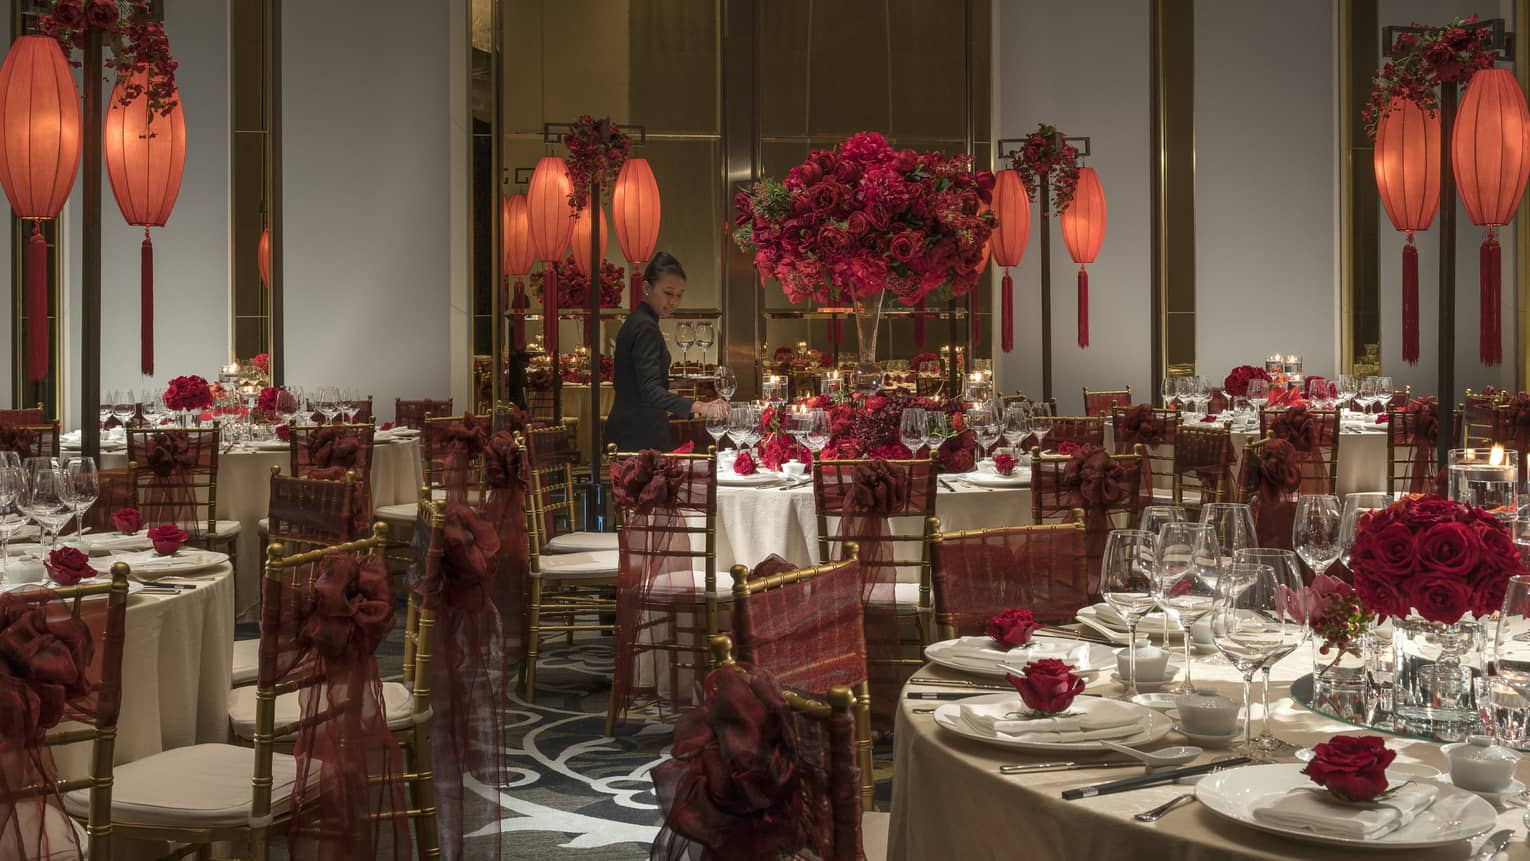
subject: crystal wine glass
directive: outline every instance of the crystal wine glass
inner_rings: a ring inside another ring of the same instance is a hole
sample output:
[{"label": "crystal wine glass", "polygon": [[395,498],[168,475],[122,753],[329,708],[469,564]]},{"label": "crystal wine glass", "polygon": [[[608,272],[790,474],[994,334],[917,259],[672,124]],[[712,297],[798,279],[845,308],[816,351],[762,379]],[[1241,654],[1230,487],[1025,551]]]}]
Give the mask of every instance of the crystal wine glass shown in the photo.
[{"label": "crystal wine glass", "polygon": [[[1276,572],[1276,584],[1302,584],[1304,580],[1297,557],[1292,551],[1272,548],[1243,548],[1233,554],[1233,563],[1251,563],[1270,567]],[[1293,745],[1276,737],[1270,732],[1269,713],[1269,687],[1270,677],[1275,661],[1271,661],[1261,667],[1262,677],[1261,699],[1264,716],[1262,732],[1254,741],[1256,747],[1267,752],[1274,752],[1294,749]],[[1300,595],[1300,591],[1293,588],[1293,592]]]},{"label": "crystal wine glass", "polygon": [[1287,570],[1278,571],[1271,566],[1247,562],[1235,562],[1227,566],[1219,575],[1211,617],[1212,640],[1219,652],[1242,673],[1245,733],[1242,753],[1257,761],[1270,761],[1269,753],[1255,745],[1252,735],[1252,714],[1251,691],[1253,673],[1265,666],[1271,666],[1296,649],[1307,637],[1302,581]]},{"label": "crystal wine glass", "polygon": [[118,393],[115,390],[102,393],[98,407],[99,429],[105,431],[107,423],[113,418],[114,412],[114,405],[118,398]]},{"label": "crystal wine glass", "polygon": [[153,389],[141,392],[140,403],[140,409],[146,425],[151,428],[155,428],[159,426],[163,409],[162,394]]},{"label": "crystal wine glass", "polygon": [[1386,407],[1390,405],[1395,393],[1392,377],[1386,376],[1378,376],[1376,379],[1376,386],[1375,403],[1383,408],[1381,411],[1384,412]]},{"label": "crystal wine glass", "polygon": [[725,400],[730,400],[737,388],[736,378],[731,368],[723,364],[719,364],[716,369],[716,388],[719,396]]},{"label": "crystal wine glass", "polygon": [[1356,396],[1358,389],[1358,383],[1352,375],[1339,375],[1336,380],[1337,397],[1339,405],[1352,402]]},{"label": "crystal wine glass", "polygon": [[99,499],[99,480],[96,461],[92,456],[78,456],[69,460],[66,466],[67,486],[67,500],[74,515],[77,536],[83,535],[83,514]]},{"label": "crystal wine glass", "polygon": [[121,427],[125,429],[129,427],[137,412],[137,403],[132,390],[123,390],[116,393],[112,403],[112,412]]},{"label": "crystal wine glass", "polygon": [[1340,534],[1341,517],[1339,503],[1336,495],[1318,495],[1303,495],[1298,499],[1293,528],[1293,544],[1297,553],[1312,571],[1314,575],[1323,573],[1341,555]]},{"label": "crystal wine glass", "polygon": [[741,450],[745,443],[748,433],[747,429],[750,415],[750,407],[745,404],[735,404],[730,407],[727,423],[727,431],[733,442],[736,450]]},{"label": "crystal wine glass", "polygon": [[705,426],[708,433],[714,440],[714,445],[718,450],[722,449],[724,437],[729,433],[729,414],[720,415],[711,415],[707,417]]},{"label": "crystal wine glass", "polygon": [[918,452],[925,444],[928,437],[927,413],[924,409],[916,407],[908,407],[902,412],[900,420],[899,435],[900,442],[909,450],[912,456],[917,456]]},{"label": "crystal wine glass", "polygon": [[[1138,527],[1142,531],[1156,537],[1165,524],[1189,522],[1188,513],[1184,507],[1175,505],[1151,505],[1143,508]],[[1170,618],[1165,614],[1163,618],[1163,641],[1167,645],[1170,634]]]},{"label": "crystal wine glass", "polygon": [[358,390],[353,387],[345,387],[341,392],[342,397],[338,404],[346,424],[352,424],[361,407]]},{"label": "crystal wine glass", "polygon": [[1231,561],[1239,550],[1258,546],[1254,524],[1250,506],[1242,503],[1208,503],[1202,506],[1200,523],[1211,525],[1216,534],[1223,561]]},{"label": "crystal wine glass", "polygon": [[1002,436],[1009,446],[1018,450],[1021,444],[1031,432],[1029,416],[1022,404],[1012,404],[1004,408],[1003,415]]},{"label": "crystal wine glass", "polygon": [[1177,393],[1176,377],[1172,376],[1164,376],[1161,381],[1160,386],[1161,402],[1164,409],[1171,409],[1176,399]]},{"label": "crystal wine glass", "polygon": [[1191,626],[1212,610],[1217,587],[1220,553],[1214,530],[1207,524],[1171,523],[1162,527],[1155,543],[1154,590],[1156,603],[1166,614],[1180,623],[1183,633],[1186,676],[1175,692],[1188,694],[1196,691],[1191,676]]},{"label": "crystal wine glass", "polygon": [[334,419],[340,412],[338,403],[339,399],[337,388],[330,386],[320,386],[316,392],[317,410],[323,415],[326,425],[334,423]]},{"label": "crystal wine glass", "polygon": [[682,350],[681,365],[688,365],[688,350],[695,343],[696,337],[693,325],[688,322],[681,322],[675,328],[675,342]]},{"label": "crystal wine glass", "polygon": [[1136,629],[1141,620],[1155,605],[1152,575],[1155,540],[1153,534],[1140,530],[1113,530],[1108,534],[1103,556],[1100,586],[1102,598],[1124,619],[1128,629],[1130,681],[1129,698],[1138,695],[1136,664]]},{"label": "crystal wine glass", "polygon": [[[26,524],[28,518],[16,507],[22,495],[23,485],[22,471],[15,461],[0,460],[0,585],[4,585],[9,541],[14,534]],[[7,452],[2,454],[15,454]]]},{"label": "crystal wine glass", "polygon": [[1256,419],[1259,410],[1263,408],[1268,401],[1270,386],[1268,381],[1256,379],[1248,380],[1246,398],[1248,402],[1254,406]]},{"label": "crystal wine glass", "polygon": [[43,537],[50,552],[55,548],[57,531],[71,518],[72,512],[68,501],[67,474],[64,470],[54,467],[34,468],[26,471],[19,507],[43,530]]},{"label": "crystal wine glass", "polygon": [[824,409],[816,408],[809,411],[808,416],[808,429],[804,437],[804,444],[816,459],[827,444],[830,438],[830,425],[827,413]]},{"label": "crystal wine glass", "polygon": [[1340,554],[1338,558],[1347,568],[1350,560],[1350,553],[1356,538],[1360,519],[1367,513],[1387,507],[1392,501],[1391,494],[1380,492],[1362,492],[1345,495],[1342,508],[1339,535]]},{"label": "crystal wine glass", "polygon": [[707,359],[707,352],[715,342],[715,329],[712,323],[704,321],[696,324],[695,329],[695,345],[702,351],[701,362],[705,363]]},{"label": "crystal wine glass", "polygon": [[967,412],[965,418],[968,429],[972,430],[980,447],[978,454],[985,457],[987,452],[1001,437],[1001,429],[992,411],[987,409],[975,409]]}]

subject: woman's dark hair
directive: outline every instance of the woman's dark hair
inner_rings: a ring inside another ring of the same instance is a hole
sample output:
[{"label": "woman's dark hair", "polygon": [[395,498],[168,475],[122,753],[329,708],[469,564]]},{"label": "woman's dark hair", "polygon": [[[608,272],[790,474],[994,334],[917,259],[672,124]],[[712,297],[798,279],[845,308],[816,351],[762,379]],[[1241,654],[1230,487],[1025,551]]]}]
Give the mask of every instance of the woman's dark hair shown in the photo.
[{"label": "woman's dark hair", "polygon": [[643,279],[648,285],[653,286],[666,275],[672,274],[684,280],[686,278],[686,274],[679,261],[672,255],[663,251],[656,251],[644,271]]}]

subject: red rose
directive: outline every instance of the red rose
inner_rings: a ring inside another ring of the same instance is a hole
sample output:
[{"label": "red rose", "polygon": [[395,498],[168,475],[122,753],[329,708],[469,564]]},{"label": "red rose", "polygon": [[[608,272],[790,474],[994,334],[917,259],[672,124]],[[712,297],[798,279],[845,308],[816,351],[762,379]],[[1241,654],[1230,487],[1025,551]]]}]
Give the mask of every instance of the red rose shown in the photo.
[{"label": "red rose", "polygon": [[1394,523],[1383,527],[1378,531],[1369,531],[1362,528],[1361,533],[1352,549],[1351,566],[1354,571],[1382,577],[1402,577],[1412,573],[1416,568],[1418,563],[1415,538],[1411,530],[1401,524]]},{"label": "red rose", "polygon": [[144,521],[140,512],[134,508],[123,508],[114,512],[111,516],[112,523],[118,531],[127,534],[135,534],[143,528]]},{"label": "red rose", "polygon": [[286,441],[290,439],[291,434],[290,427],[284,424],[276,427],[275,430],[276,436],[280,439]]},{"label": "red rose", "polygon": [[1387,790],[1386,767],[1396,758],[1396,752],[1386,748],[1384,740],[1377,736],[1335,736],[1327,742],[1315,745],[1315,756],[1303,771],[1313,782],[1328,789],[1334,795],[1342,800],[1360,802],[1373,799]]},{"label": "red rose", "polygon": [[1421,571],[1430,571],[1462,577],[1475,569],[1481,556],[1481,544],[1474,531],[1466,525],[1459,523],[1439,523],[1430,527],[1419,536],[1417,541],[1418,563]]},{"label": "red rose", "polygon": [[147,536],[153,544],[155,551],[163,556],[172,555],[183,545],[190,536],[174,524],[166,523],[148,530]]},{"label": "red rose", "polygon": [[90,26],[104,30],[110,30],[114,28],[119,18],[119,14],[115,0],[92,0],[85,12],[86,19]]},{"label": "red rose", "polygon": [[993,458],[996,471],[1000,474],[1008,476],[1012,475],[1018,460],[1012,455],[1002,453],[994,456]]},{"label": "red rose", "polygon": [[51,578],[61,586],[71,586],[83,580],[92,578],[97,574],[89,565],[88,555],[73,547],[68,545],[55,549],[48,555],[45,566]]},{"label": "red rose", "polygon": [[1007,609],[987,621],[985,633],[996,641],[1000,647],[1007,651],[1028,644],[1031,640],[1034,632],[1039,626],[1035,621],[1031,611],[1020,609]]},{"label": "red rose", "polygon": [[919,252],[918,245],[911,232],[905,231],[892,236],[889,246],[889,250],[893,257],[900,261],[907,263],[916,257]]},{"label": "red rose", "polygon": [[1457,623],[1471,606],[1472,589],[1464,578],[1442,573],[1420,573],[1409,580],[1407,586],[1409,598],[1415,610],[1426,620],[1447,624]]},{"label": "red rose", "polygon": [[747,452],[740,452],[735,458],[733,462],[733,472],[739,475],[749,475],[754,474],[757,470],[757,465],[753,457]]},{"label": "red rose", "polygon": [[1407,522],[1420,526],[1456,521],[1461,511],[1461,505],[1453,500],[1436,496],[1425,496],[1405,503],[1405,508],[1397,513],[1401,514],[1405,510]]},{"label": "red rose", "polygon": [[394,428],[394,422],[385,422],[379,426],[379,430],[390,430]]},{"label": "red rose", "polygon": [[51,17],[58,27],[71,30],[80,28],[85,19],[84,12],[78,0],[57,0],[51,12]]},{"label": "red rose", "polygon": [[1066,711],[1085,687],[1084,681],[1074,674],[1069,666],[1061,660],[1048,658],[1028,663],[1023,670],[1023,676],[1006,675],[1006,679],[1016,690],[1027,707],[1042,714],[1058,714]]},{"label": "red rose", "polygon": [[957,473],[970,472],[973,468],[976,458],[976,439],[972,431],[964,431],[943,444],[938,451],[942,472]]},{"label": "red rose", "polygon": [[1401,618],[1407,615],[1410,601],[1402,595],[1398,588],[1398,581],[1388,577],[1364,575],[1356,568],[1354,589],[1364,607],[1381,618]]}]

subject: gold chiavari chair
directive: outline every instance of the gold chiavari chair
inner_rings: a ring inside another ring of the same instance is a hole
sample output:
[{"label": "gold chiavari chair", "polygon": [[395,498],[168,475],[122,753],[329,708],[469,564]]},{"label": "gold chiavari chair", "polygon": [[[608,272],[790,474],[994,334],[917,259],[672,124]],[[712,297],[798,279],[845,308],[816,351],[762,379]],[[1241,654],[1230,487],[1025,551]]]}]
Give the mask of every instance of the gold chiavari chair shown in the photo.
[{"label": "gold chiavari chair", "polygon": [[310,470],[330,467],[334,464],[323,462],[326,455],[320,438],[323,431],[330,431],[330,438],[337,438],[349,443],[354,443],[354,454],[347,453],[345,457],[354,461],[350,464],[343,464],[349,469],[355,469],[358,482],[364,483],[369,482],[374,450],[375,424],[369,420],[361,423],[322,425],[299,425],[291,427],[288,440],[290,473],[296,476],[306,476]]},{"label": "gold chiavari chair", "polygon": [[[1089,595],[1097,595],[1100,564],[1107,534],[1111,529],[1132,528],[1140,521],[1142,465],[1146,453],[1139,443],[1131,454],[1106,455],[1121,468],[1120,499],[1107,502],[1094,512],[1086,508],[1086,564],[1090,579]],[[1044,454],[1037,448],[1033,450],[1031,481],[1033,523],[1071,523],[1074,511],[1080,505],[1065,481],[1068,466],[1073,460],[1072,456]]]},{"label": "gold chiavari chair", "polygon": [[[1149,413],[1162,427],[1162,440],[1154,445],[1143,444],[1148,471],[1143,480],[1151,481],[1151,493],[1149,488],[1142,488],[1143,496],[1158,499],[1172,499],[1175,475],[1176,445],[1179,434],[1183,432],[1181,411],[1155,408],[1149,408]],[[1124,430],[1127,415],[1134,407],[1115,406],[1112,411],[1113,442],[1116,454],[1130,454],[1138,440],[1133,438],[1133,434]]]},{"label": "gold chiavari chair", "polygon": [[1091,390],[1086,387],[1082,388],[1086,416],[1109,416],[1117,407],[1128,407],[1133,404],[1131,388],[1129,384],[1122,389],[1116,390]]},{"label": "gold chiavari chair", "polygon": [[[243,526],[239,520],[221,520],[216,517],[221,430],[215,421],[213,427],[163,430],[150,428],[130,428],[126,430],[127,452],[134,493],[134,507],[140,510],[148,524],[174,523],[196,534],[194,542],[210,549],[221,549],[233,558],[237,558],[237,544]],[[156,472],[149,463],[155,443],[155,437],[161,434],[178,437],[186,442],[185,461],[180,468],[163,475]],[[182,511],[189,506],[195,510]]]},{"label": "gold chiavari chair", "polygon": [[47,733],[42,743],[54,750],[81,744],[90,744],[86,777],[61,776],[55,785],[12,787],[17,793],[7,800],[18,806],[40,796],[59,793],[65,813],[83,825],[83,829],[63,816],[48,815],[54,808],[45,809],[42,823],[13,822],[13,832],[2,835],[6,844],[29,837],[20,831],[30,826],[42,828],[54,851],[47,857],[63,859],[77,857],[68,852],[65,842],[68,831],[73,830],[82,851],[79,858],[112,858],[112,805],[116,780],[114,758],[122,685],[122,663],[130,570],[126,563],[113,563],[109,580],[47,590],[18,590],[9,599],[44,606],[51,617],[64,608],[71,619],[82,621],[87,601],[91,604],[92,616],[100,608],[97,602],[105,600],[104,618],[95,647],[96,658],[86,672],[93,685],[89,700],[66,704],[66,724]]},{"label": "gold chiavari chair", "polygon": [[[1338,412],[1333,410],[1307,410],[1313,422],[1314,441],[1321,456],[1303,458],[1302,463],[1304,493],[1337,494],[1337,479],[1341,446],[1340,421]],[[1260,436],[1279,435],[1277,423],[1288,411],[1280,408],[1260,410]],[[1326,489],[1318,491],[1317,484],[1325,485]]]},{"label": "gold chiavari chair", "polygon": [[941,532],[938,516],[931,525],[936,532],[932,548],[932,579],[935,619],[939,637],[944,640],[983,634],[987,620],[1003,607],[1028,607],[1040,623],[1071,622],[1077,611],[1090,603],[1089,572],[1086,566],[1084,510],[1072,509],[1070,522]]},{"label": "gold chiavari chair", "polygon": [[857,757],[861,772],[860,797],[865,810],[875,806],[872,755],[871,699],[861,606],[861,582],[856,545],[846,544],[844,560],[815,567],[781,571],[752,578],[749,568],[738,564],[731,569],[733,600],[732,628],[741,661],[769,670],[781,684],[816,694],[842,684],[854,694]]},{"label": "gold chiavari chair", "polygon": [[1463,401],[1457,407],[1463,417],[1463,425],[1461,439],[1462,447],[1472,448],[1489,447],[1498,442],[1500,422],[1499,415],[1499,408],[1503,401],[1502,396],[1497,394],[1490,395],[1474,393],[1472,389],[1467,389]]},{"label": "gold chiavari chair", "polygon": [[46,424],[44,417],[44,407],[40,404],[34,408],[12,409],[0,409],[0,425],[17,426],[38,426]]},{"label": "gold chiavari chair", "polygon": [[1066,441],[1081,445],[1092,445],[1104,447],[1104,416],[1065,416],[1055,417],[1050,420],[1050,428],[1041,440],[1042,450],[1055,451],[1060,443]]},{"label": "gold chiavari chair", "polygon": [[1238,455],[1230,430],[1225,427],[1210,428],[1183,424],[1177,433],[1174,466],[1174,504],[1183,507],[1194,516],[1208,503],[1228,501],[1236,490],[1235,477],[1232,471]]},{"label": "gold chiavari chair", "polygon": [[0,451],[14,452],[23,460],[32,457],[58,457],[60,448],[60,432],[58,423],[40,423],[28,425],[0,423]]},{"label": "gold chiavari chair", "polygon": [[[544,512],[548,518],[542,529],[544,545],[540,551],[549,554],[603,552],[615,552],[618,546],[616,533],[575,529],[578,522],[581,485],[574,483],[573,462],[576,450],[570,439],[570,427],[561,424],[531,428],[526,435],[532,465],[542,481]],[[711,444],[709,435],[707,441],[697,446],[699,451]]]},{"label": "gold chiavari chair", "polygon": [[442,400],[423,399],[409,400],[395,398],[395,426],[419,429],[423,429],[425,420],[430,417],[449,416],[454,414],[452,397]]}]

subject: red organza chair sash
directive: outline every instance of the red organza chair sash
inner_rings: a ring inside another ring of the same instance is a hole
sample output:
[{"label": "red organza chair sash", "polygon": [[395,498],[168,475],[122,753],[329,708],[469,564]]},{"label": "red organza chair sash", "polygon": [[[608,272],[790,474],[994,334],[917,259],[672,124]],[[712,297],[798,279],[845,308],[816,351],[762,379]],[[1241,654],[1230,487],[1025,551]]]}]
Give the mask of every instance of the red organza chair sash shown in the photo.
[{"label": "red organza chair sash", "polygon": [[522,607],[529,577],[529,540],[526,515],[526,500],[531,478],[531,465],[527,449],[512,431],[498,430],[490,438],[484,452],[484,470],[488,493],[484,517],[499,536],[500,550],[496,560],[498,574],[497,603],[502,624],[506,629],[506,634],[515,645],[525,643],[525,620]]},{"label": "red organza chair sash", "polygon": [[[863,630],[862,583],[859,563],[853,560],[828,566],[810,578],[759,591],[735,603],[733,628],[741,659],[772,672],[781,684],[822,696],[834,685],[854,686],[868,680],[867,654]],[[792,564],[774,554],[755,567],[750,576],[750,581],[796,569]]]},{"label": "red organza chair sash", "polygon": [[57,456],[59,451],[58,424],[49,425],[40,423],[27,425],[0,423],[0,451],[16,453],[20,458]]},{"label": "red organza chair sash", "polygon": [[44,424],[44,411],[40,408],[27,408],[25,409],[6,409],[0,410],[0,425],[13,426],[19,425],[24,426],[38,426]]},{"label": "red organza chair sash", "polygon": [[128,434],[129,459],[137,466],[134,476],[137,506],[150,526],[166,523],[176,524],[196,542],[204,530],[211,529],[212,513],[209,506],[212,481],[217,469],[219,434],[217,430],[164,430],[142,431],[130,430]]},{"label": "red organza chair sash", "polygon": [[437,400],[426,399],[416,400],[395,399],[395,426],[419,429],[424,429],[426,416],[439,417],[453,415],[453,399]]},{"label": "red organza chair sash", "polygon": [[[676,726],[673,756],[651,772],[665,821],[649,855],[658,861],[777,861],[807,850],[819,858],[843,861],[860,858],[858,797],[846,797],[859,783],[853,752],[853,718],[848,709],[833,709],[827,726],[794,714],[775,680],[764,670],[733,664],[714,671],[705,678],[703,704],[684,713]],[[839,812],[856,810],[855,822]]]},{"label": "red organza chair sash", "polygon": [[1129,407],[1133,405],[1129,391],[1121,390],[1117,391],[1108,391],[1086,392],[1085,401],[1085,413],[1089,416],[1095,416],[1110,415],[1116,407]]},{"label": "red organza chair sash", "polygon": [[1195,479],[1199,495],[1198,504],[1222,501],[1217,498],[1219,490],[1225,497],[1232,484],[1232,469],[1237,457],[1230,435],[1224,432],[1186,428],[1182,428],[1176,439],[1174,467],[1175,475],[1180,477],[1182,487],[1184,478],[1191,477]]},{"label": "red organza chair sash", "polygon": [[1405,490],[1410,493],[1429,493],[1435,483],[1435,459],[1439,430],[1438,403],[1431,397],[1413,399],[1403,410],[1393,413],[1389,420],[1393,446],[1411,448],[1412,455],[1405,479]]},{"label": "red organza chair sash", "polygon": [[1040,447],[1045,451],[1056,451],[1063,441],[1081,445],[1104,446],[1104,418],[1096,416],[1092,417],[1061,417],[1052,419],[1052,425],[1040,442]]},{"label": "red organza chair sash", "polygon": [[355,483],[345,481],[345,471],[340,467],[335,467],[341,474],[335,478],[329,478],[330,470],[310,470],[323,476],[312,475],[307,479],[278,475],[271,476],[268,502],[269,532],[272,540],[291,540],[310,545],[330,545],[348,542],[361,534],[356,531],[357,488]]},{"label": "red organza chair sash", "polygon": [[1112,457],[1098,445],[1085,445],[1069,458],[1041,457],[1033,460],[1032,493],[1041,510],[1038,520],[1044,522],[1049,515],[1055,518],[1070,509],[1082,509],[1085,514],[1088,555],[1096,558],[1102,553],[1106,536],[1111,529],[1113,516],[1119,512],[1130,512],[1136,508],[1140,492],[1141,473],[1136,457]]},{"label": "red organza chair sash", "polygon": [[1039,622],[1071,622],[1077,610],[1089,603],[1089,578],[1085,563],[1084,531],[1069,523],[978,530],[944,535],[933,547],[933,574],[937,624],[953,628],[957,637],[983,634],[987,621],[1005,607],[1030,609]]},{"label": "red organza chair sash", "polygon": [[1302,474],[1301,494],[1326,494],[1334,492],[1334,484],[1329,471],[1329,456],[1338,443],[1339,429],[1339,415],[1333,411],[1310,411],[1305,407],[1297,406],[1273,415],[1267,412],[1261,413],[1261,435],[1267,434],[1290,443],[1296,453]]},{"label": "red organza chair sash", "polygon": [[465,413],[458,421],[429,420],[423,433],[424,449],[427,471],[433,482],[445,488],[449,501],[466,502],[470,497],[476,500],[480,483],[480,459],[491,431],[492,418]]},{"label": "red organza chair sash", "polygon": [[1240,483],[1246,491],[1252,491],[1248,500],[1255,523],[1258,547],[1292,550],[1292,532],[1296,503],[1302,484],[1301,462],[1293,446],[1284,440],[1271,438],[1249,446],[1242,463],[1243,477]]}]

